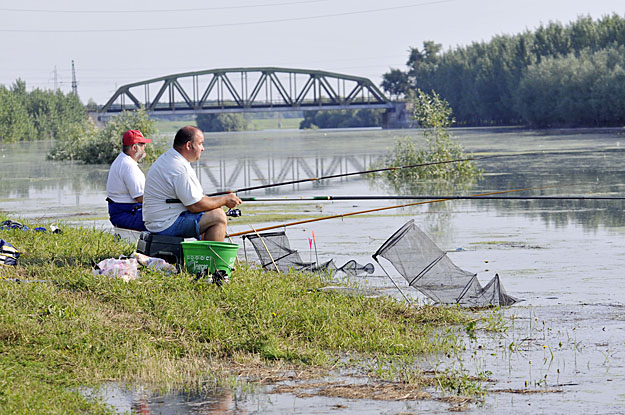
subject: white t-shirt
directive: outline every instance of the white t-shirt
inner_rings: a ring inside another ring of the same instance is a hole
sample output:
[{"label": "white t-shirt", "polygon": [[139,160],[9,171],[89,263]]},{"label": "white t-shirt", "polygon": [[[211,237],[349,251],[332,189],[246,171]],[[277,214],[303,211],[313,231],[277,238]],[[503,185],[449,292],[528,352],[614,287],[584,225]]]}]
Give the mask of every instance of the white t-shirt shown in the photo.
[{"label": "white t-shirt", "polygon": [[145,182],[145,176],[134,159],[128,155],[122,152],[117,157],[112,164],[108,173],[106,190],[108,198],[118,203],[137,203],[136,198],[143,195]]},{"label": "white t-shirt", "polygon": [[[204,195],[203,189],[190,163],[176,150],[171,148],[157,159],[152,165],[147,173],[143,201],[143,219],[148,230],[155,232],[163,231],[172,225],[180,214],[188,209],[185,207],[196,203],[201,200]],[[166,203],[166,199],[178,199],[183,203]]]}]

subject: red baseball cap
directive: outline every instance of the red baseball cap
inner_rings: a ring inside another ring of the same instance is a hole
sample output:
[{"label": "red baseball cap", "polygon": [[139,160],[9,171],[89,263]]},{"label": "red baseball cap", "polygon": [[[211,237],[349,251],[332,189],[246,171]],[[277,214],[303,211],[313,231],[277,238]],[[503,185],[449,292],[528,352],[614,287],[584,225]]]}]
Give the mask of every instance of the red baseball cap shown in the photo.
[{"label": "red baseball cap", "polygon": [[123,145],[129,146],[138,143],[150,143],[153,141],[144,137],[142,133],[138,130],[129,130],[124,133],[123,138]]}]

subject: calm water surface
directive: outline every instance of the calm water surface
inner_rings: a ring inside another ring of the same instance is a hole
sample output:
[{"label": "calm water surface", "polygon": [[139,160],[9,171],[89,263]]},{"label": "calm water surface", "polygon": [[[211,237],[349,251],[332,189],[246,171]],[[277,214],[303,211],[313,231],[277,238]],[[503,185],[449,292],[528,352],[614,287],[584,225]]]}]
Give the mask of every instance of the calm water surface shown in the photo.
[{"label": "calm water surface", "polygon": [[[491,371],[494,382],[484,384],[491,391],[482,406],[470,406],[467,413],[622,413],[625,409],[625,204],[620,201],[538,201],[458,200],[387,211],[383,214],[334,219],[287,229],[292,245],[306,256],[310,254],[307,238],[315,231],[319,260],[334,258],[339,264],[353,258],[362,263],[372,262],[371,256],[393,232],[411,218],[462,268],[477,273],[483,283],[498,273],[507,292],[525,301],[505,310],[510,328],[500,336],[478,332],[475,340],[466,339],[467,352],[461,367],[472,373]],[[613,131],[530,132],[519,130],[456,130],[459,141],[477,155],[514,152],[563,152],[482,160],[478,164],[485,176],[469,190],[454,192],[466,194],[546,186],[558,186],[517,194],[625,196],[625,136]],[[206,192],[361,170],[389,150],[397,136],[417,133],[401,131],[360,130],[356,131],[291,131],[206,135],[206,150],[197,168]],[[0,146],[0,210],[28,220],[110,228],[104,203],[107,166],[84,166],[76,163],[44,161],[49,142]],[[194,396],[175,394],[163,397],[127,391],[108,385],[102,396],[121,411],[146,406],[154,413],[359,413],[448,413],[449,404],[438,402],[387,402],[320,398],[297,398],[292,395],[242,394],[238,397],[225,394]],[[302,184],[246,194],[252,196],[359,195],[393,193],[356,176],[348,179]],[[289,209],[337,214],[401,203],[393,200],[289,204]],[[401,296],[376,263],[376,273],[362,281],[391,295]],[[385,262],[381,264],[407,294],[419,301],[424,300]],[[250,229],[233,221],[229,229],[230,233]],[[544,393],[523,394],[509,393],[516,388]],[[442,362],[437,366],[459,368],[459,362]]]}]

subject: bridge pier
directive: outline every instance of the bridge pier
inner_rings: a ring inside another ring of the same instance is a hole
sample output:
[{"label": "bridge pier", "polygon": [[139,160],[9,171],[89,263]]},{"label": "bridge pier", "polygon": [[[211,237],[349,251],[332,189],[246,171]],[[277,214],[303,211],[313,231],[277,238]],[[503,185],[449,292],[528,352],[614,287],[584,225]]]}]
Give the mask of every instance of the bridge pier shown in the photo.
[{"label": "bridge pier", "polygon": [[411,119],[412,111],[412,103],[406,102],[393,102],[393,107],[386,110],[383,115],[382,129],[389,129],[414,128],[416,125],[415,121]]}]

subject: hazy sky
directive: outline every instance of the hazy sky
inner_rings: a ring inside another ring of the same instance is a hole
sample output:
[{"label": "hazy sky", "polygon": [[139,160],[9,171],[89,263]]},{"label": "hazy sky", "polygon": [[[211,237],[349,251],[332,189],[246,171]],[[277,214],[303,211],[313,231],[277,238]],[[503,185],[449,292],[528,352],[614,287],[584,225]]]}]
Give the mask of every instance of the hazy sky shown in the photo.
[{"label": "hazy sky", "polygon": [[424,40],[434,40],[447,48],[489,39],[496,34],[514,34],[553,21],[567,23],[581,15],[589,15],[595,18],[614,13],[625,16],[625,1],[621,0],[387,0],[383,1],[365,0],[180,0],[176,1],[152,0],[133,1],[109,0],[102,2],[83,0],[32,0],[10,1],[0,0],[0,84],[9,85],[19,78],[25,80],[28,88],[55,88],[55,69],[57,84],[65,93],[71,90],[71,60],[75,61],[79,95],[85,104],[90,97],[102,105],[120,85],[175,73],[231,67],[274,66],[324,70],[368,77],[379,85],[382,74],[392,68],[404,69],[409,46],[421,46]]}]

